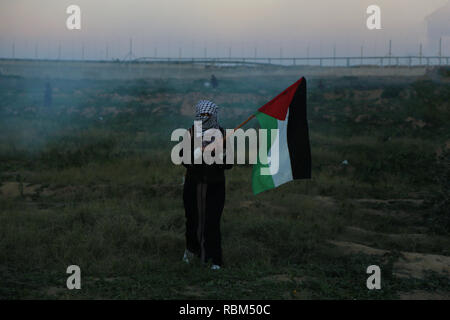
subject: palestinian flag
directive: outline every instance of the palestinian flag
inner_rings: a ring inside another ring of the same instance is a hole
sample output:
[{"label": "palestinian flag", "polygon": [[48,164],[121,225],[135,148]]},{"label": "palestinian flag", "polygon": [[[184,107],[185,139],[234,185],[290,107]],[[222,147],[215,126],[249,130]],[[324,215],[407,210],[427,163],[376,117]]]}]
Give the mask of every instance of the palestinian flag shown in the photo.
[{"label": "palestinian flag", "polygon": [[[260,155],[258,151],[258,162],[253,166],[252,181],[253,194],[257,194],[266,190],[277,187],[285,183],[295,179],[311,179],[311,157],[307,117],[306,79],[302,78],[259,109],[256,115],[262,129],[268,129],[267,136],[267,145],[268,155]],[[278,134],[272,135],[271,129],[278,129]],[[278,163],[274,160],[278,158]],[[270,159],[274,161],[268,161]]]}]

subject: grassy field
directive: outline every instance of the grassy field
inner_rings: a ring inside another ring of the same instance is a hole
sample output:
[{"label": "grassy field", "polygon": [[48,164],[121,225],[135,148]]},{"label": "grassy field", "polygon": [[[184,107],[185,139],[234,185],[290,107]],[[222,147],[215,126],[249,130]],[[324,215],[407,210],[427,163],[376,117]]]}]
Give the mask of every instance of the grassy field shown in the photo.
[{"label": "grassy field", "polygon": [[[224,127],[233,127],[297,79],[279,73],[265,76],[221,77],[218,70],[219,86],[216,90],[204,85],[207,79],[177,76],[148,80],[82,80],[51,79],[53,106],[44,106],[45,80],[0,75],[0,299],[401,299],[450,299],[450,231],[449,202],[450,184],[450,70],[440,68],[421,78],[308,78],[308,111],[313,163],[312,180],[292,182],[256,196],[251,193],[251,166],[236,166],[227,173],[227,196],[222,223],[222,232],[225,267],[216,273],[199,263],[186,265],[180,261],[184,250],[184,212],[182,202],[183,167],[173,165],[170,160],[170,134],[175,128],[191,126],[194,102],[202,98],[211,98],[221,106],[220,120]],[[82,274],[82,290],[66,289],[67,267],[73,264],[80,266]],[[366,268],[371,265],[381,266],[381,290],[368,290]],[[258,127],[255,120],[248,125]]]}]

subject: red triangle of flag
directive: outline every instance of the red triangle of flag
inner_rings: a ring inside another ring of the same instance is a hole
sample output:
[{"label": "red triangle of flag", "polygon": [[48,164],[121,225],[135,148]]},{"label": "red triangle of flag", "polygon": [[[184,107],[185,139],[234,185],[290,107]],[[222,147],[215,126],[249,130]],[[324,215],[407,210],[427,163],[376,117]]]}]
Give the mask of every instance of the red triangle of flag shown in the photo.
[{"label": "red triangle of flag", "polygon": [[288,109],[291,103],[295,93],[299,85],[304,78],[303,77],[300,79],[278,95],[273,99],[269,102],[257,110],[277,119],[284,121],[286,117]]}]

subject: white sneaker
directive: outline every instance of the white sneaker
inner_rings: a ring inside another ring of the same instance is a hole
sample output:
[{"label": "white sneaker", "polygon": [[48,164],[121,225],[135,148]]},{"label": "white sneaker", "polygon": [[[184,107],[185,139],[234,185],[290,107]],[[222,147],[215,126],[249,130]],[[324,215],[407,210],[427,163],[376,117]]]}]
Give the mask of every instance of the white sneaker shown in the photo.
[{"label": "white sneaker", "polygon": [[215,265],[215,264],[211,266],[211,270],[219,270],[222,268],[218,265]]},{"label": "white sneaker", "polygon": [[185,249],[184,255],[182,261],[189,264],[192,259],[193,259],[194,255],[195,254],[189,251],[190,250]]}]

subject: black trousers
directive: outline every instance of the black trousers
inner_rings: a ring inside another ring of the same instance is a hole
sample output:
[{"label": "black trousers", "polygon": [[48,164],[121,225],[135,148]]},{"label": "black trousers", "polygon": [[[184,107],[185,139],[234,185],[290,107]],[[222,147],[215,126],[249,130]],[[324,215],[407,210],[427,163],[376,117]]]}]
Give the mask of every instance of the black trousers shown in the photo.
[{"label": "black trousers", "polygon": [[212,261],[213,264],[223,265],[222,256],[220,222],[224,206],[225,196],[225,182],[211,183],[203,183],[192,181],[185,181],[183,195],[186,220],[186,248],[200,257],[203,262],[207,262]]}]

